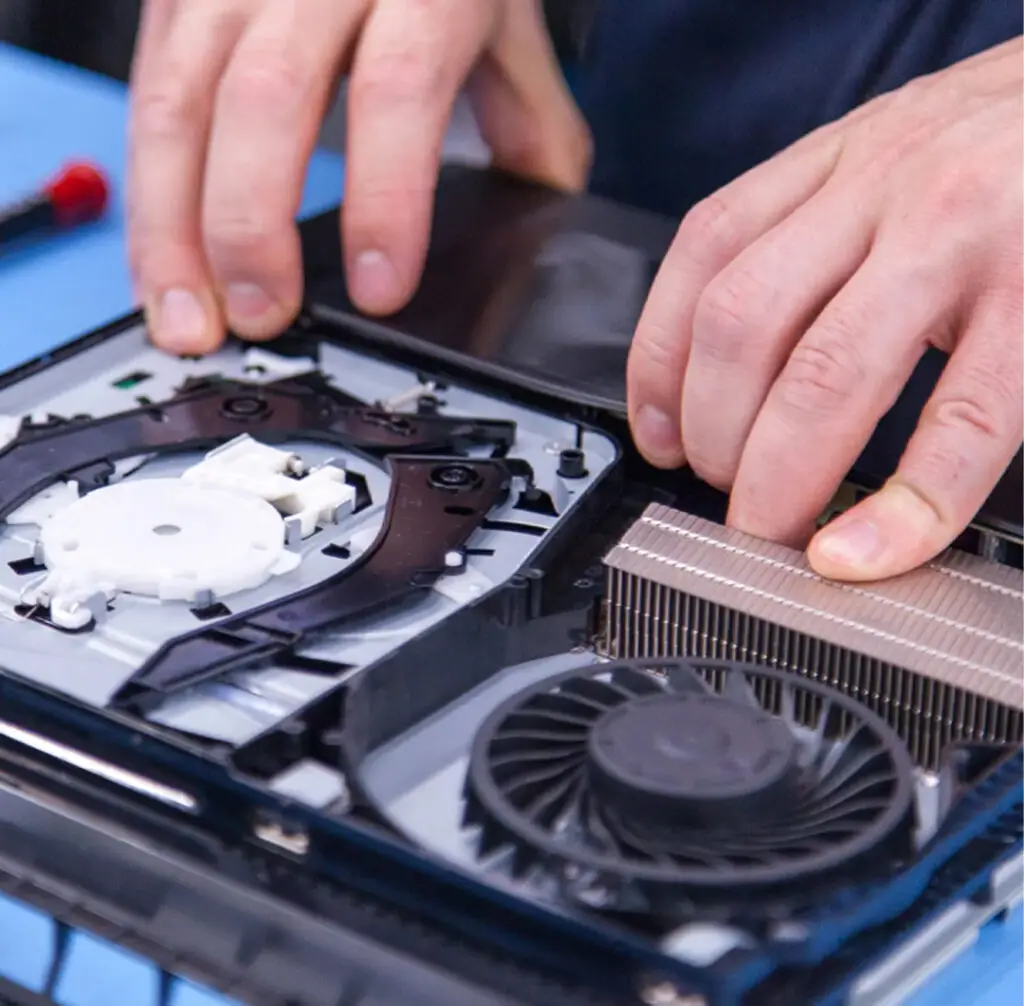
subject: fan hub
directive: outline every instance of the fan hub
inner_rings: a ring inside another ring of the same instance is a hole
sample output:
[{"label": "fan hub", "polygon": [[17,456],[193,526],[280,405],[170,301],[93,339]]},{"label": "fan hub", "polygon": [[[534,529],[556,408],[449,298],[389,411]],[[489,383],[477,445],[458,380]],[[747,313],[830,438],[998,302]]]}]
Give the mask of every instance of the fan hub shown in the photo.
[{"label": "fan hub", "polygon": [[785,724],[762,709],[733,702],[716,695],[693,693],[662,693],[631,700],[606,712],[595,724],[588,741],[588,765],[592,784],[604,802],[630,824],[655,828],[690,827],[713,828],[735,826],[773,815],[789,805],[797,777],[797,743]]}]

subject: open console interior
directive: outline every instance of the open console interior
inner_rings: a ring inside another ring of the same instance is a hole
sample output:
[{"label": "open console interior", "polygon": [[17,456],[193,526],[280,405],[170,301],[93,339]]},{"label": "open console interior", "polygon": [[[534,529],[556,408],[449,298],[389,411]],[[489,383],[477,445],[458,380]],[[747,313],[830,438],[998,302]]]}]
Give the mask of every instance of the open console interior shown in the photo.
[{"label": "open console interior", "polygon": [[[307,307],[280,341],[179,361],[156,352],[134,316],[5,376],[0,390],[0,898],[13,897],[48,949],[35,969],[17,971],[0,946],[0,1002],[57,1003],[81,938],[123,948],[149,970],[159,1003],[186,1006],[198,986],[252,1006],[331,1006],[393,1002],[709,1006],[897,1003],[984,924],[1008,910],[1020,894],[1024,717],[1019,462],[951,553],[907,578],[852,588],[821,582],[798,554],[724,529],[724,499],[687,473],[655,473],[632,452],[623,420],[623,371],[631,330],[674,228],[670,222],[586,197],[567,197],[490,173],[451,168],[443,177],[425,285],[406,311],[384,321],[359,317],[345,296],[333,213],[306,224]],[[885,472],[859,470],[823,521],[876,485]]]}]

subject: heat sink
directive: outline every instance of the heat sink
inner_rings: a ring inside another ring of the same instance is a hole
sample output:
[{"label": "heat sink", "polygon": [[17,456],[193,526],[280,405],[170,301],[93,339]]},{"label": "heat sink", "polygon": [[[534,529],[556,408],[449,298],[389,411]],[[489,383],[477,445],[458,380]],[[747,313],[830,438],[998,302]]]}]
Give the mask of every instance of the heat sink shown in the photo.
[{"label": "heat sink", "polygon": [[605,558],[608,584],[601,650],[616,659],[686,657],[751,662],[796,672],[829,685],[871,707],[900,733],[920,767],[938,769],[945,749],[956,742],[1021,743],[1024,738],[1024,595],[1021,572],[953,550],[922,569],[881,583],[839,584],[823,580],[811,570],[803,554],[661,505],[651,505]]}]

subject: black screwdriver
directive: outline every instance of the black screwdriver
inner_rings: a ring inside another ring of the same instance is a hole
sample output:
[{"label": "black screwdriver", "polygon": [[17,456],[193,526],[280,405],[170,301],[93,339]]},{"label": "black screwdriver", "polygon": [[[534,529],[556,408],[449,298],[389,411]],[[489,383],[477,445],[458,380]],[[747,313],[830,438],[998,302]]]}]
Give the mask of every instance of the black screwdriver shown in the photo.
[{"label": "black screwdriver", "polygon": [[99,169],[89,163],[73,163],[67,165],[37,192],[0,209],[0,247],[16,240],[41,231],[69,229],[100,218],[107,207],[109,196],[109,188],[105,177]]}]

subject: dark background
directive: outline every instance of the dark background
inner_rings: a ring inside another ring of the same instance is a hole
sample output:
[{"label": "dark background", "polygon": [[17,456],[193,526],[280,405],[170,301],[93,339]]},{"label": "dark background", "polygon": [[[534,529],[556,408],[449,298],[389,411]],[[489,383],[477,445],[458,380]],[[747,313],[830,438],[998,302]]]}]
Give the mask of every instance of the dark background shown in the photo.
[{"label": "dark background", "polygon": [[140,0],[0,0],[0,39],[41,53],[45,55],[123,80],[127,78],[138,19]]}]

